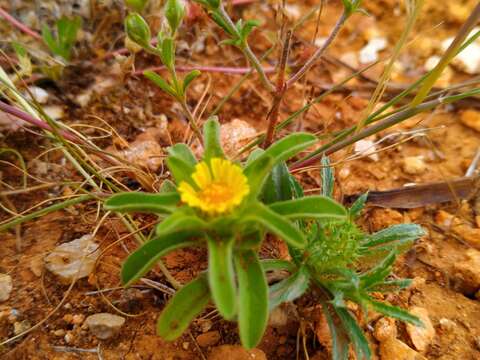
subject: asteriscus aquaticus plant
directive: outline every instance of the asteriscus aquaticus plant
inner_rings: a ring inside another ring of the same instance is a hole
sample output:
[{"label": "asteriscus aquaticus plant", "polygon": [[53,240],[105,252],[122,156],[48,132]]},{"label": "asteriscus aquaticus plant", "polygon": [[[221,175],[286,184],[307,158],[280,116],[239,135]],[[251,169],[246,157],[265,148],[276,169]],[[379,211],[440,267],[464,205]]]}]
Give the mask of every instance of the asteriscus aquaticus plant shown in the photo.
[{"label": "asteriscus aquaticus plant", "polygon": [[238,206],[248,194],[250,190],[247,179],[240,166],[237,165],[228,160],[220,158],[212,158],[209,163],[202,161],[196,165],[192,177],[195,187],[183,180],[179,185],[178,190],[181,196],[181,201],[192,207],[197,208],[209,215],[213,216],[223,214],[229,212]]}]

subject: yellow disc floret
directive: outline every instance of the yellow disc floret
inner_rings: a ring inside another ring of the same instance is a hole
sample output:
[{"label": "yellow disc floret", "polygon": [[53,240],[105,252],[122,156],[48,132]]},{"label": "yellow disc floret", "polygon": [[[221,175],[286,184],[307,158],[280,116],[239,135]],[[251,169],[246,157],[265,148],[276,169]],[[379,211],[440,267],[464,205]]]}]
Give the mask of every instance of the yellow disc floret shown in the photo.
[{"label": "yellow disc floret", "polygon": [[240,204],[245,197],[249,192],[249,187],[247,179],[239,166],[227,160],[219,158],[212,158],[209,165],[204,160],[196,165],[192,178],[196,185],[197,189],[185,181],[183,181],[179,184],[178,189],[182,201],[191,207],[198,208],[209,215],[219,215],[230,211]]}]

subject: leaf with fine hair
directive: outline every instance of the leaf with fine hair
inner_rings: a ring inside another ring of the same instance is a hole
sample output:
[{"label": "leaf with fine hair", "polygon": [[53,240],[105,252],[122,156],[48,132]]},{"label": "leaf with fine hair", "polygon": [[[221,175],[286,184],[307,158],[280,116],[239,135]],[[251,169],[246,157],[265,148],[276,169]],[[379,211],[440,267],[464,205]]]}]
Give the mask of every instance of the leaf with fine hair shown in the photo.
[{"label": "leaf with fine hair", "polygon": [[290,174],[287,165],[283,162],[273,167],[273,168],[263,187],[262,197],[265,204],[270,204],[279,201],[288,200],[292,199],[292,184],[290,178]]},{"label": "leaf with fine hair", "polygon": [[395,306],[388,305],[384,303],[372,300],[369,300],[368,303],[374,310],[386,316],[397,319],[404,322],[410,323],[416,326],[423,327],[425,326],[418,317],[411,314],[407,311]]},{"label": "leaf with fine hair", "polygon": [[260,261],[262,267],[264,272],[266,272],[274,270],[286,270],[292,272],[295,270],[295,264],[290,261],[286,260],[276,259],[265,259]]},{"label": "leaf with fine hair", "polygon": [[143,72],[144,76],[151,81],[162,90],[171,96],[177,99],[178,95],[173,87],[165,80],[159,75],[153,71],[149,70],[147,70]]},{"label": "leaf with fine hair", "polygon": [[183,159],[177,156],[170,155],[167,159],[167,165],[177,185],[178,185],[183,181],[185,181],[194,187],[196,185],[190,175],[194,172],[194,166],[188,163]]},{"label": "leaf with fine hair", "polygon": [[350,208],[349,210],[350,216],[353,219],[357,218],[360,214],[363,209],[368,198],[368,191],[357,198]]},{"label": "leaf with fine hair", "polygon": [[178,143],[168,148],[168,153],[170,156],[174,156],[180,158],[190,166],[193,167],[197,164],[197,160],[194,155],[191,149],[186,144],[182,143]]},{"label": "leaf with fine hair", "polygon": [[157,225],[156,230],[157,236],[162,236],[167,234],[174,233],[182,231],[200,231],[204,230],[208,227],[207,223],[196,215],[189,207],[184,207],[180,208],[170,215]]},{"label": "leaf with fine hair", "polygon": [[334,185],[334,171],[333,169],[330,165],[330,161],[328,157],[327,156],[323,156],[321,160],[322,170],[321,169],[322,189],[322,195],[332,198],[333,197]]},{"label": "leaf with fine hair", "polygon": [[383,259],[383,261],[378,264],[373,268],[366,272],[360,275],[361,288],[368,290],[371,287],[376,285],[381,282],[391,273],[392,267],[396,259],[397,252],[395,249],[390,252],[388,256]]},{"label": "leaf with fine hair", "polygon": [[425,235],[425,232],[421,226],[414,224],[397,224],[399,225],[394,225],[370,235],[365,237],[362,247],[367,248],[391,243],[392,244],[400,244],[406,242],[410,242],[415,240]]},{"label": "leaf with fine hair", "polygon": [[354,347],[357,360],[366,359],[371,359],[371,351],[367,340],[362,330],[357,323],[355,319],[348,310],[342,307],[335,307],[335,310],[340,319],[347,334]]},{"label": "leaf with fine hair", "polygon": [[200,275],[199,277],[182,287],[173,297],[169,302],[160,315],[157,322],[157,334],[167,341],[172,341],[179,337],[188,327],[191,321],[202,312],[210,300],[210,294],[207,280],[204,275]]},{"label": "leaf with fine hair", "polygon": [[231,320],[235,317],[237,310],[237,306],[236,301],[237,295],[233,262],[233,251],[234,239],[214,239],[207,235],[208,255],[208,276],[209,284],[213,300],[220,314],[227,320]]},{"label": "leaf with fine hair", "polygon": [[291,302],[299,297],[305,293],[309,286],[310,276],[308,270],[305,266],[301,266],[298,271],[293,274],[289,277],[271,286],[269,290],[269,306],[270,310],[272,310],[279,305],[284,302]]},{"label": "leaf with fine hair", "polygon": [[335,322],[334,315],[338,318],[338,316],[330,309],[331,305],[324,303],[322,303],[323,312],[327,321],[328,326],[331,334],[332,340],[332,360],[348,360],[349,350],[349,341],[347,335],[344,330],[342,325]]},{"label": "leaf with fine hair", "polygon": [[239,289],[239,300],[238,317],[240,337],[242,345],[248,349],[254,348],[260,341],[266,328],[268,320],[268,287],[266,278],[256,253],[252,250],[238,251],[234,257]]},{"label": "leaf with fine hair", "polygon": [[122,267],[121,274],[121,279],[122,283],[125,287],[129,286],[149,271],[158,261],[161,257],[178,248],[195,245],[197,243],[193,240],[201,234],[198,233],[185,231],[183,232],[169,234],[152,239],[144,244],[131,254],[127,258]]},{"label": "leaf with fine hair", "polygon": [[176,209],[180,199],[179,195],[175,192],[163,193],[126,192],[114,195],[107,199],[104,204],[106,210],[118,212],[150,212],[158,214],[167,214],[171,213]]},{"label": "leaf with fine hair", "polygon": [[183,92],[185,96],[185,94],[189,86],[197,77],[201,75],[201,72],[198,70],[192,70],[184,77],[183,82]]},{"label": "leaf with fine hair", "polygon": [[309,218],[318,219],[323,219],[344,220],[347,216],[347,211],[343,206],[332,199],[321,195],[311,196],[302,198],[278,202],[269,205],[270,209],[281,215],[291,219]]},{"label": "leaf with fine hair", "polygon": [[255,162],[260,161],[264,157],[271,156],[273,159],[273,166],[279,163],[287,160],[304,150],[315,143],[317,139],[314,135],[307,133],[295,133],[289,135],[274,143],[259,156],[255,160],[251,162],[244,168],[246,172],[250,167],[254,166]]},{"label": "leaf with fine hair", "polygon": [[256,199],[261,191],[265,181],[272,168],[273,164],[273,159],[269,156],[262,156],[261,159],[254,160],[251,166],[247,166],[244,170],[244,175],[247,177],[250,189],[249,196],[248,194],[249,199]]},{"label": "leaf with fine hair", "polygon": [[204,160],[208,162],[212,158],[223,158],[225,157],[220,141],[220,125],[218,121],[218,117],[214,116],[206,121],[203,127],[204,147],[204,154],[203,156]]},{"label": "leaf with fine hair", "polygon": [[256,202],[248,207],[248,213],[243,215],[242,220],[246,223],[253,221],[258,223],[265,227],[268,230],[278,236],[286,242],[291,245],[298,248],[303,249],[307,244],[305,237],[296,227],[285,218],[273,211],[268,207],[258,202]]}]

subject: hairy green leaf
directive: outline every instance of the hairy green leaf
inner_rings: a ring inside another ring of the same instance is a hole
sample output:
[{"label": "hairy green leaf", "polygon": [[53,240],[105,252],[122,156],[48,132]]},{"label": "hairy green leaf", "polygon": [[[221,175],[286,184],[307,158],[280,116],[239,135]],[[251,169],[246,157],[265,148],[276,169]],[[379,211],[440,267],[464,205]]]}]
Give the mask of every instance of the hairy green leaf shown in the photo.
[{"label": "hairy green leaf", "polygon": [[253,161],[252,165],[247,166],[244,170],[244,174],[247,178],[249,183],[250,188],[249,199],[255,199],[259,194],[267,177],[271,170],[273,165],[273,159],[269,156],[261,156],[261,159],[257,159]]},{"label": "hairy green leaf", "polygon": [[291,245],[303,249],[307,243],[302,233],[291,223],[285,218],[270,209],[266,206],[258,202],[254,202],[248,209],[248,213],[246,213],[242,219],[246,222],[250,221],[254,221],[262,225],[271,232],[278,236]]},{"label": "hairy green leaf", "polygon": [[161,214],[168,214],[175,210],[180,200],[179,194],[175,192],[165,193],[159,193],[127,192],[114,195],[107,199],[104,204],[105,209],[108,210],[118,212],[151,212]]},{"label": "hairy green leaf", "polygon": [[392,306],[378,301],[370,300],[369,305],[376,311],[386,316],[397,319],[404,322],[407,322],[420,327],[425,327],[421,320],[417,317],[402,309],[398,307]]},{"label": "hairy green leaf", "polygon": [[421,226],[414,224],[397,224],[399,225],[394,225],[368,236],[366,236],[365,240],[362,244],[363,247],[371,247],[380,245],[384,245],[388,243],[401,243],[414,241],[424,235],[425,233]]},{"label": "hairy green leaf", "polygon": [[201,72],[198,70],[192,70],[184,77],[183,82],[183,92],[185,96],[185,94],[189,86],[192,82],[194,80],[199,76],[201,75]]},{"label": "hairy green leaf", "polygon": [[204,160],[208,161],[212,158],[223,158],[225,157],[220,141],[220,125],[216,116],[213,116],[206,121],[203,127],[204,139]]},{"label": "hairy green leaf", "polygon": [[144,76],[151,81],[162,90],[171,96],[175,98],[179,97],[178,96],[174,88],[165,80],[159,75],[153,71],[149,70],[147,70],[143,72]]},{"label": "hairy green leaf", "polygon": [[342,322],[344,328],[354,346],[357,360],[366,359],[371,359],[371,351],[367,340],[362,330],[357,323],[355,319],[349,312],[347,309],[339,307],[335,307],[335,310]]},{"label": "hairy green leaf", "polygon": [[309,286],[310,276],[308,270],[305,266],[302,266],[293,274],[289,277],[271,286],[269,290],[269,296],[270,300],[269,305],[270,310],[272,310],[277,306],[284,302],[290,302],[296,299],[305,293]]},{"label": "hairy green leaf", "polygon": [[330,165],[330,161],[328,157],[327,156],[323,156],[321,160],[322,170],[321,169],[322,189],[322,195],[332,198],[333,197],[334,185],[334,171],[332,167]]},{"label": "hairy green leaf", "polygon": [[164,309],[160,315],[157,322],[157,334],[167,341],[172,341],[179,337],[188,327],[191,321],[202,312],[210,300],[210,294],[208,284],[206,277],[202,275],[184,286],[177,292]]},{"label": "hairy green leaf", "polygon": [[232,320],[235,316],[237,311],[236,296],[236,288],[233,261],[233,251],[234,239],[214,239],[207,236],[208,252],[208,274],[209,284],[213,300],[220,314],[227,320]]},{"label": "hairy green leaf", "polygon": [[199,236],[199,233],[185,231],[177,233],[171,234],[158,237],[147,242],[131,254],[127,258],[122,267],[121,274],[121,281],[124,286],[129,286],[149,271],[158,261],[161,257],[178,248],[196,245],[194,239]]},{"label": "hairy green leaf", "polygon": [[312,196],[296,199],[273,203],[274,204],[269,205],[270,209],[283,216],[296,219],[303,218],[328,219],[333,219],[344,220],[347,216],[347,211],[343,206],[332,199],[324,196],[316,195],[318,196]]},{"label": "hairy green leaf", "polygon": [[161,236],[172,233],[183,231],[199,231],[203,230],[207,228],[208,224],[196,215],[190,208],[184,207],[185,208],[180,208],[170,215],[157,225],[156,230],[157,236]]},{"label": "hairy green leaf", "polygon": [[266,204],[270,204],[279,201],[288,200],[292,199],[292,184],[290,178],[290,174],[288,168],[284,162],[282,162],[273,167],[273,168],[263,187],[263,202]]},{"label": "hairy green leaf", "polygon": [[368,198],[368,191],[357,198],[349,210],[350,215],[352,219],[354,219],[359,216],[364,207],[366,202]]},{"label": "hairy green leaf", "polygon": [[286,260],[276,259],[264,259],[266,260],[261,260],[260,262],[264,271],[266,272],[274,270],[286,270],[291,272],[295,271],[295,264],[290,261]]},{"label": "hairy green leaf", "polygon": [[268,320],[268,285],[263,271],[256,254],[253,250],[244,250],[246,251],[237,252],[235,258],[235,266],[238,279],[239,291],[239,302],[238,317],[240,337],[243,346],[249,349],[254,348],[260,341],[266,328]]}]

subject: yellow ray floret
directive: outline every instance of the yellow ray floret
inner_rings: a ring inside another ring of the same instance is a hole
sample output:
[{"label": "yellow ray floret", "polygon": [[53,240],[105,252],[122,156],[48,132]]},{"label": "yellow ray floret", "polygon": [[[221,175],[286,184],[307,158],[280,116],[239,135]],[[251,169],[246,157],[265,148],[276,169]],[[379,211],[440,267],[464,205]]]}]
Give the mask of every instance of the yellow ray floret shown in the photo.
[{"label": "yellow ray floret", "polygon": [[209,165],[204,160],[196,165],[192,178],[198,190],[184,180],[177,186],[183,202],[192,207],[198,208],[209,215],[219,215],[230,211],[240,204],[250,190],[247,179],[239,166],[227,160],[219,158],[212,158]]}]

